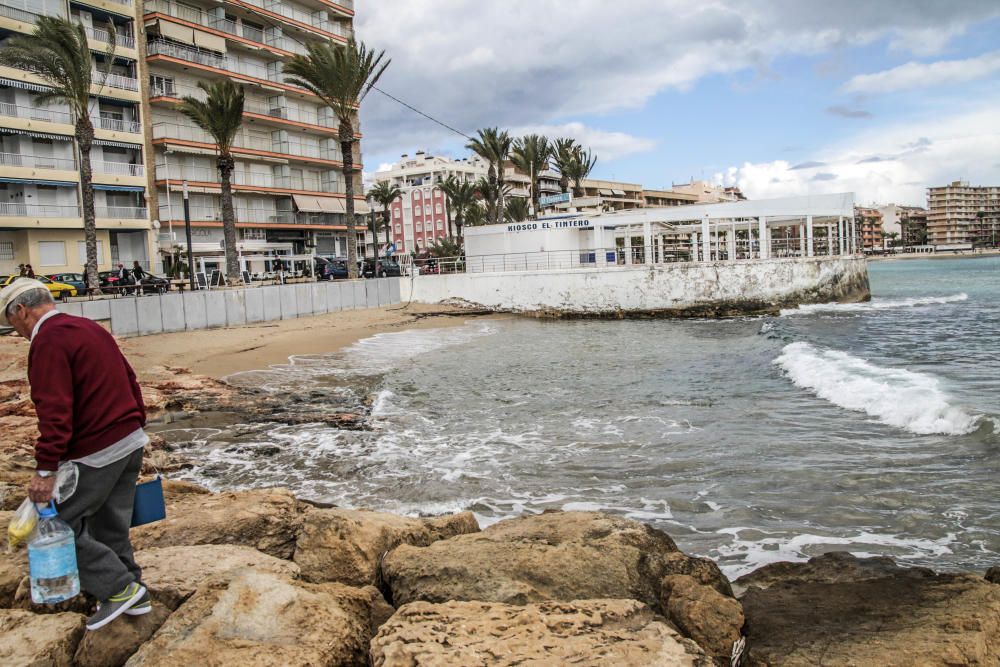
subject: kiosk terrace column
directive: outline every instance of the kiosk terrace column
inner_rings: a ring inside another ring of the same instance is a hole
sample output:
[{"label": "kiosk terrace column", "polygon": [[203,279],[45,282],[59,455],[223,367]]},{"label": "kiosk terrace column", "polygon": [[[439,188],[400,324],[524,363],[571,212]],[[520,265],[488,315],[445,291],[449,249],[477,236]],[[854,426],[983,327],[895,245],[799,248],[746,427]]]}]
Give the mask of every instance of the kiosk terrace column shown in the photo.
[{"label": "kiosk terrace column", "polygon": [[711,247],[710,224],[707,212],[702,219],[701,228],[703,261],[711,261]]},{"label": "kiosk terrace column", "polygon": [[805,228],[806,232],[806,256],[810,257],[814,257],[814,233],[813,218],[811,215],[807,215]]},{"label": "kiosk terrace column", "polygon": [[758,219],[758,236],[759,240],[758,259],[768,259],[770,254],[767,239],[767,218],[761,215]]}]

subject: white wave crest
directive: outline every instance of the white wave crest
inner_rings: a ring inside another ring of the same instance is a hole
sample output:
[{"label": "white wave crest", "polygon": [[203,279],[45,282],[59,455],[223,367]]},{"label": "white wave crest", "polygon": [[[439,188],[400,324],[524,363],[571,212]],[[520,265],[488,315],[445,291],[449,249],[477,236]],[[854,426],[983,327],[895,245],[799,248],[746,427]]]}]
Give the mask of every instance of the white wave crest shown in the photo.
[{"label": "white wave crest", "polygon": [[965,292],[953,295],[943,296],[914,297],[895,299],[874,299],[868,302],[858,303],[838,303],[804,304],[792,309],[783,309],[779,312],[781,316],[805,315],[815,313],[847,313],[866,312],[952,303],[965,301],[969,298]]},{"label": "white wave crest", "polygon": [[786,346],[774,363],[780,366],[795,385],[809,390],[819,397],[843,408],[866,413],[881,422],[917,434],[935,434],[958,435],[970,433],[976,429],[981,417],[969,414],[962,409],[951,404],[949,396],[941,389],[939,380],[929,375],[901,369],[884,368],[837,350],[819,350],[807,343],[797,342]]}]

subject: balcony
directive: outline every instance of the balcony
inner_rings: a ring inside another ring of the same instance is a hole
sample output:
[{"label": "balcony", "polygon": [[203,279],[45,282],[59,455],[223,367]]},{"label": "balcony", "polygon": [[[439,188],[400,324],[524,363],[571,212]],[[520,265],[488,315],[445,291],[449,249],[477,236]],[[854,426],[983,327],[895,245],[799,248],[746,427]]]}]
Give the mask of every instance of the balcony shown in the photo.
[{"label": "balcony", "polygon": [[[242,186],[329,193],[344,193],[344,184],[317,177],[306,176],[298,177],[237,171],[233,175],[232,181],[234,185]],[[207,183],[220,183],[220,177],[217,169],[205,167],[183,165],[171,168],[169,175],[172,184],[178,184],[185,180]],[[168,175],[165,165],[157,165],[156,175],[158,180],[166,180]]]},{"label": "balcony", "polygon": [[12,103],[5,103],[0,103],[0,116],[20,118],[65,124],[73,124],[73,117],[71,112],[45,108],[19,106]]},{"label": "balcony", "polygon": [[[242,149],[257,150],[278,153],[292,157],[304,157],[328,160],[341,160],[340,151],[336,149],[324,149],[309,144],[305,144],[295,141],[275,142],[270,139],[251,135],[242,129],[234,139],[233,148]],[[153,123],[153,139],[160,139],[167,138],[215,145],[215,140],[205,131],[195,125],[183,125],[168,123]]]},{"label": "balcony", "polygon": [[144,207],[97,207],[95,211],[97,218],[106,219],[143,219],[147,218],[147,209]]},{"label": "balcony", "polygon": [[65,218],[81,217],[80,206],[75,206],[42,204],[0,203],[0,217],[23,217],[46,218]]},{"label": "balcony", "polygon": [[[84,26],[85,32],[92,40],[110,44],[111,42],[111,36],[110,32],[104,29]],[[122,47],[134,49],[136,45],[134,36],[127,34],[116,32],[115,39],[115,44]]]},{"label": "balcony", "polygon": [[213,17],[198,8],[179,4],[170,0],[152,0],[145,4],[145,12],[156,12],[202,26],[210,28],[260,44],[264,44],[277,48],[296,53],[306,54],[308,50],[296,41],[285,37],[271,37],[266,35],[264,31],[256,27],[238,23],[230,19]]},{"label": "balcony", "polygon": [[95,127],[102,129],[113,131],[131,133],[137,134],[141,133],[141,125],[139,122],[107,117],[92,118]]},{"label": "balcony", "polygon": [[56,170],[65,170],[72,171],[77,169],[76,163],[73,158],[63,158],[29,155],[10,153],[0,153],[0,166]]},{"label": "balcony", "polygon": [[105,161],[92,161],[92,170],[97,173],[106,174],[143,177],[145,173],[144,169],[144,165],[119,162]]},{"label": "balcony", "polygon": [[[103,83],[109,87],[133,91],[139,91],[139,83],[137,79],[125,76],[119,74],[109,73],[106,79],[103,79]],[[92,73],[92,81],[98,84],[102,83],[102,74],[95,70]]]},{"label": "balcony", "polygon": [[150,40],[147,46],[148,56],[161,55],[176,58],[219,69],[227,69],[227,58],[214,52],[202,50],[197,48],[173,43],[161,40]]},{"label": "balcony", "polygon": [[[37,22],[38,18],[47,14],[41,14],[5,4],[0,3],[0,17],[5,17],[20,22],[34,24]],[[63,16],[63,12],[55,12],[50,16]]]}]

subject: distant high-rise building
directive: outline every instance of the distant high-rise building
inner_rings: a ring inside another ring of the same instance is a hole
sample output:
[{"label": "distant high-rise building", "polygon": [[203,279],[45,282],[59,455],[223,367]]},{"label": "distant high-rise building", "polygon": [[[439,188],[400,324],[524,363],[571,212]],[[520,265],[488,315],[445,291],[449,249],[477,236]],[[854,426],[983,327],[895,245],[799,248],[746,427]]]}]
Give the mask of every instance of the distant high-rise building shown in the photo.
[{"label": "distant high-rise building", "polygon": [[927,244],[927,221],[928,211],[920,207],[904,206],[893,204],[877,207],[882,216],[883,237],[887,247],[892,245],[903,246],[913,246]]},{"label": "distant high-rise building", "polygon": [[968,182],[955,181],[948,185],[928,188],[928,242],[935,245],[971,244],[979,246],[996,246],[1000,238],[1000,186],[970,186]]},{"label": "distant high-rise building", "polygon": [[862,249],[867,251],[880,250],[883,248],[883,237],[882,214],[877,208],[855,207],[855,219],[861,241]]}]

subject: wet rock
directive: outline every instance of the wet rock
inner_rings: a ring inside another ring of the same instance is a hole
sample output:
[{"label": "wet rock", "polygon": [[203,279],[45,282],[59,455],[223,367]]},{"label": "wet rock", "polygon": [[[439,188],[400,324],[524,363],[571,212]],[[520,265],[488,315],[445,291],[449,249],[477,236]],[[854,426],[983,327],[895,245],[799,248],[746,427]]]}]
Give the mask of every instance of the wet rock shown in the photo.
[{"label": "wet rock", "polygon": [[995,584],[1000,584],[1000,566],[997,566],[989,568],[985,574],[985,579]]},{"label": "wet rock", "polygon": [[171,609],[175,609],[197,589],[203,582],[213,578],[218,579],[247,567],[293,579],[299,576],[299,567],[292,562],[273,557],[250,547],[231,545],[199,545],[151,548],[136,552],[136,560],[143,569],[143,580],[153,599]]},{"label": "wet rock", "polygon": [[209,490],[197,484],[191,482],[176,480],[162,479],[162,483],[165,501],[169,504],[181,499],[191,494],[204,495],[210,494]]},{"label": "wet rock", "polygon": [[178,496],[167,506],[167,519],[133,529],[131,535],[134,548],[138,550],[156,547],[207,544],[233,544],[249,546],[279,558],[291,559],[294,550],[295,538],[301,523],[297,500],[287,489],[264,489],[207,495],[193,494]]},{"label": "wet rock", "polygon": [[[859,558],[847,552],[831,552],[810,559],[807,563],[779,562],[766,565],[736,580],[732,585],[737,595],[741,595],[750,587],[765,589],[776,583],[806,582],[819,583],[849,582],[895,575],[901,570],[890,557]],[[934,574],[931,570],[924,568],[910,568],[910,574],[921,573],[927,575]]]},{"label": "wet rock", "polygon": [[49,667],[70,667],[77,646],[85,630],[85,619],[82,615],[69,613],[38,615],[24,610],[0,610],[0,664],[12,666]]},{"label": "wet rock", "polygon": [[163,624],[170,615],[172,610],[154,600],[151,612],[140,616],[123,615],[102,629],[85,633],[77,648],[74,658],[74,667],[117,667],[124,664]]},{"label": "wet rock", "polygon": [[239,665],[243,667],[290,665],[367,665],[368,646],[378,624],[385,621],[390,610],[375,587],[355,588],[337,584],[308,584],[258,570],[244,569],[228,580],[208,581],[168,619],[152,639],[144,644],[127,662],[127,666],[188,667],[195,665]]},{"label": "wet rock", "polygon": [[336,508],[312,510],[305,515],[297,540],[294,560],[302,569],[302,575],[305,580],[315,582],[338,582],[358,586],[377,584],[381,556],[401,544],[426,546],[438,540],[461,534],[477,532],[480,528],[471,512],[432,518],[412,518],[386,513]]},{"label": "wet rock", "polygon": [[584,666],[613,665],[617,667],[654,667],[707,666],[713,664],[696,645],[681,637],[642,603],[632,600],[595,599],[569,602],[547,602],[522,606],[479,602],[450,602],[439,604],[416,602],[405,605],[383,626],[371,643],[371,660],[374,667],[449,666],[580,665]]},{"label": "wet rock", "polygon": [[663,579],[661,587],[661,607],[665,615],[680,631],[682,635],[694,641],[707,653],[720,663],[727,662],[732,652],[733,644],[740,639],[744,620],[742,607],[736,599],[722,594],[713,588],[702,584],[689,575],[670,575]]},{"label": "wet rock", "polygon": [[638,521],[595,512],[555,512],[502,521],[477,534],[463,535],[434,543],[427,547],[399,546],[383,560],[382,574],[391,591],[393,603],[397,606],[414,601],[444,602],[450,600],[473,600],[521,604],[551,600],[609,599],[636,599],[659,609],[661,579],[678,571],[703,570],[712,586],[724,594],[730,594],[729,583],[710,560],[692,566],[692,558],[681,554],[669,536]]},{"label": "wet rock", "polygon": [[750,587],[742,598],[747,624],[750,665],[869,665],[892,666],[929,665],[996,665],[1000,650],[1000,587],[972,574],[935,574],[916,568],[889,567],[882,558],[877,567],[886,571],[886,575],[830,581],[820,571],[812,581],[809,564],[784,565],[789,574],[787,581],[772,581],[767,588]]}]

